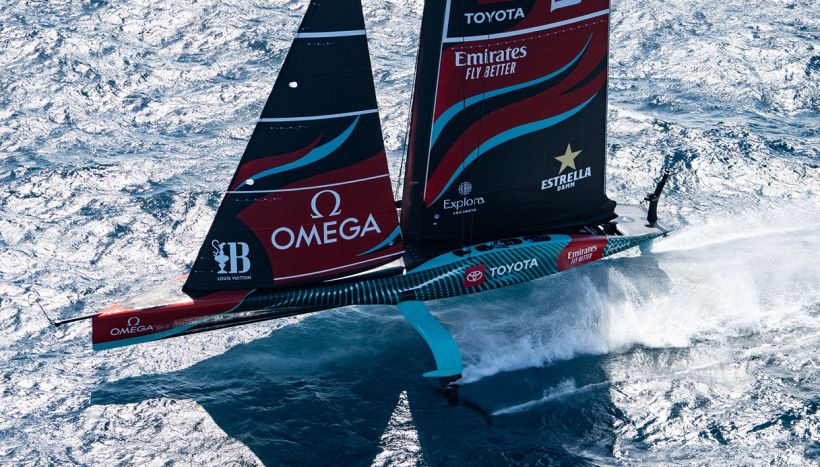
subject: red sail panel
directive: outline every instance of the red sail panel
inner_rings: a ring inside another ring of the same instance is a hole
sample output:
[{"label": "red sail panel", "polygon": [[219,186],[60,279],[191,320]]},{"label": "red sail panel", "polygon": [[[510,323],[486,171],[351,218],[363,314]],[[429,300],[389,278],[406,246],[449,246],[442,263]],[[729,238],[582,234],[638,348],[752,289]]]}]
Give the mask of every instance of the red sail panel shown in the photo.
[{"label": "red sail panel", "polygon": [[[605,195],[605,159],[606,103],[609,0],[552,0],[522,1],[468,0],[446,3],[443,13],[430,8],[425,14],[441,14],[442,26],[437,30],[429,26],[421,46],[429,49],[431,40],[438,48],[437,64],[430,59],[419,65],[416,110],[429,105],[432,117],[414,111],[415,142],[411,146],[405,204],[402,221],[406,237],[421,241],[477,241],[530,232],[606,221],[613,217],[614,204]],[[434,41],[429,36],[437,33],[441,39]],[[424,88],[425,82],[435,82],[435,86]]]},{"label": "red sail panel", "polygon": [[280,191],[268,194],[239,213],[238,218],[252,230],[265,251],[271,267],[275,284],[298,283],[368,268],[394,259],[403,252],[398,233],[396,210],[391,198],[369,195],[387,192],[391,189],[389,178],[383,175],[384,152],[353,166],[292,184]]},{"label": "red sail panel", "polygon": [[199,252],[183,290],[187,292],[290,286],[320,281],[366,270],[397,259],[403,251],[384,148],[360,1],[312,1],[213,223]]}]

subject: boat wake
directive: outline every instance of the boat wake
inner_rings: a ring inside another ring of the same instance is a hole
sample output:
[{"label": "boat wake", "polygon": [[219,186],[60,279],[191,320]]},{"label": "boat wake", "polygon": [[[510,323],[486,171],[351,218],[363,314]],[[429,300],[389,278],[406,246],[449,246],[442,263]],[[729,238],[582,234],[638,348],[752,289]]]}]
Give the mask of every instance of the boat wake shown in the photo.
[{"label": "boat wake", "polygon": [[600,383],[587,385],[577,388],[574,379],[569,379],[563,381],[556,387],[544,391],[543,397],[539,399],[496,410],[492,414],[493,416],[514,414],[527,411],[534,407],[539,406],[546,403],[569,395],[574,394],[601,386],[605,383]]},{"label": "boat wake", "polygon": [[[502,291],[484,300],[472,300],[469,306],[462,303],[454,311],[441,311],[459,330],[458,338],[468,363],[463,380],[469,383],[503,372],[539,367],[585,354],[625,353],[636,346],[656,348],[684,348],[703,340],[720,342],[735,337],[796,326],[818,326],[810,317],[820,302],[820,267],[813,252],[820,251],[820,239],[814,233],[820,224],[820,215],[807,210],[766,211],[744,220],[707,219],[695,226],[684,227],[657,243],[651,256],[623,256],[567,274],[537,282],[534,286],[511,291],[509,301]],[[508,309],[515,302],[517,309]]]},{"label": "boat wake", "polygon": [[720,218],[710,218],[696,225],[688,226],[667,239],[658,242],[653,249],[654,253],[668,253],[710,248],[720,248],[747,241],[766,241],[772,239],[804,235],[820,229],[820,213],[815,209],[800,207],[793,207],[788,209],[783,208],[767,211],[751,211]]}]

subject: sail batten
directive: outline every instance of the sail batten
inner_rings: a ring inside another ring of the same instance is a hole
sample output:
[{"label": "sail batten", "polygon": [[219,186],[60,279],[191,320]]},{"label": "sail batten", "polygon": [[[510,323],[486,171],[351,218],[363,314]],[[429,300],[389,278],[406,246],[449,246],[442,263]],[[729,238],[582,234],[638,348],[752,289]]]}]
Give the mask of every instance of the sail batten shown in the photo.
[{"label": "sail batten", "polygon": [[609,9],[605,9],[596,12],[565,20],[525,29],[493,34],[459,37],[445,37],[443,40],[444,43],[450,43],[467,42],[507,38],[553,29],[581,22],[598,17],[609,15]]},{"label": "sail batten", "polygon": [[335,31],[315,32],[303,32],[297,33],[297,39],[306,39],[321,38],[338,37],[359,36],[363,36],[367,33],[363,28],[358,30]]},{"label": "sail batten", "polygon": [[390,178],[389,174],[384,174],[352,180],[342,181],[328,184],[285,189],[265,190],[249,190],[227,191],[228,194],[249,194],[272,193],[283,193],[296,191],[315,190],[322,188],[326,188],[350,184],[369,181],[381,178]]},{"label": "sail batten", "polygon": [[277,278],[281,280],[289,280],[316,276],[320,276],[325,274],[347,269],[351,267],[359,266],[377,262],[382,263],[386,263],[388,259],[392,260],[404,253],[403,251],[399,251],[393,253],[347,264],[308,273],[298,274],[290,276],[284,276]]},{"label": "sail batten", "polygon": [[369,109],[349,112],[331,114],[321,115],[314,115],[294,117],[283,117],[261,118],[257,122],[263,123],[286,122],[299,121],[320,120],[340,118],[370,114],[371,113],[378,113],[378,108]]},{"label": "sail batten", "polygon": [[395,260],[404,253],[395,209],[377,105],[362,11],[359,0],[312,0],[227,191],[183,289],[188,292],[236,289],[290,287],[354,274]]}]

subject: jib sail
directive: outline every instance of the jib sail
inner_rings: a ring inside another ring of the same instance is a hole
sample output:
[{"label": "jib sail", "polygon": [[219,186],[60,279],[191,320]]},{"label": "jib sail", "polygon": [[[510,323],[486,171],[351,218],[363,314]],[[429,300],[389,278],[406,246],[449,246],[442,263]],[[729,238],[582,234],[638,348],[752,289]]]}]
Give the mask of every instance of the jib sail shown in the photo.
[{"label": "jib sail", "polygon": [[397,259],[403,251],[384,149],[360,0],[317,0],[311,2],[232,181],[196,259],[184,288],[186,292],[225,289],[249,289],[314,282],[357,272]]},{"label": "jib sail", "polygon": [[458,1],[426,2],[422,26],[402,214],[402,230],[406,240],[474,242],[549,229],[603,222],[614,218],[614,203],[605,195],[605,149],[609,0],[468,0]]}]

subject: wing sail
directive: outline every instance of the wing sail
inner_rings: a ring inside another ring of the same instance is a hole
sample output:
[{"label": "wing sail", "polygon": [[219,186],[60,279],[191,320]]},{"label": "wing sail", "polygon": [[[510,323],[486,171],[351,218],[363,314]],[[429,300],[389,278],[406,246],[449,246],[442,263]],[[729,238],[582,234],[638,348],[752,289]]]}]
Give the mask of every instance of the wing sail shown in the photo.
[{"label": "wing sail", "polygon": [[186,292],[288,286],[320,281],[365,270],[397,259],[403,251],[384,147],[361,6],[358,0],[317,0],[311,2],[239,165],[183,288]]},{"label": "wing sail", "polygon": [[474,0],[427,2],[423,23],[411,135],[402,213],[402,228],[406,239],[416,242],[458,241],[467,243],[612,220],[615,204],[605,195],[605,169],[609,0]]}]

